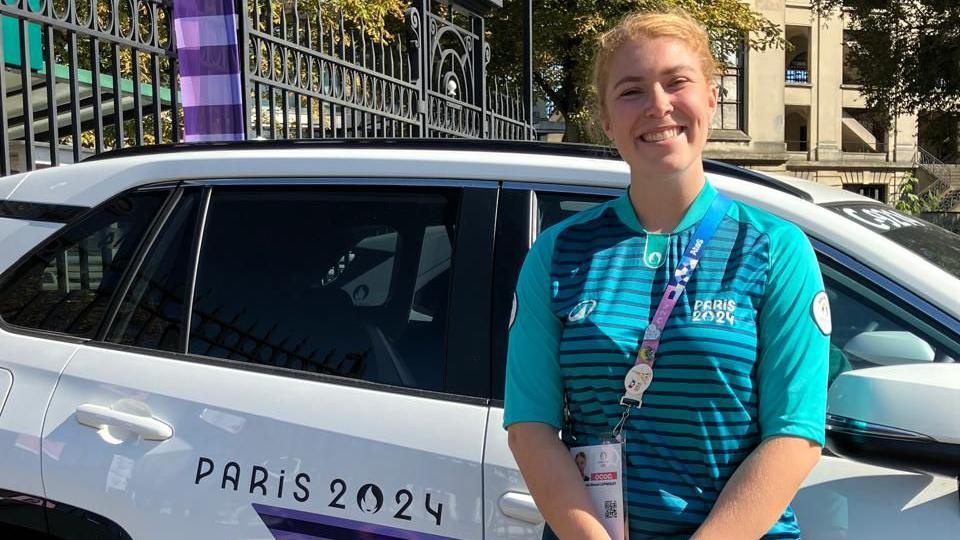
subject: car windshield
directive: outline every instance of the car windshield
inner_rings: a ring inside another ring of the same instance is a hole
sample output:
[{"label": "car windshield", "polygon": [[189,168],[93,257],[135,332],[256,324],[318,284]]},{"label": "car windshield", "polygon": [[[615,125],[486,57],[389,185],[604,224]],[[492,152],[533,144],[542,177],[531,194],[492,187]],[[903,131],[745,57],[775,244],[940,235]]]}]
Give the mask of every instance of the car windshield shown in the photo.
[{"label": "car windshield", "polygon": [[862,224],[927,259],[955,276],[960,277],[960,236],[921,219],[901,213],[885,205],[866,203],[844,203],[827,205],[828,208],[851,220]]}]

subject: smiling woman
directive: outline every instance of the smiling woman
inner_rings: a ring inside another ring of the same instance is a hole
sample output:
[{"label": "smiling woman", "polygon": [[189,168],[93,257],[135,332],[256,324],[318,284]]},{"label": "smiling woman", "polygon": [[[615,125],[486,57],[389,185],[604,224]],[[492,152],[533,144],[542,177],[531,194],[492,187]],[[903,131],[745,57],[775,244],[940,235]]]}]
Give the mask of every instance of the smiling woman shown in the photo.
[{"label": "smiling woman", "polygon": [[818,458],[823,444],[828,361],[829,305],[812,247],[798,227],[719,194],[704,177],[702,153],[717,105],[716,68],[705,30],[683,13],[643,13],[630,15],[600,39],[595,69],[599,123],[630,168],[630,185],[621,197],[578,214],[541,233],[526,258],[516,287],[517,312],[509,334],[504,416],[512,452],[549,527],[544,537],[629,538],[799,538],[799,525],[789,503]]}]

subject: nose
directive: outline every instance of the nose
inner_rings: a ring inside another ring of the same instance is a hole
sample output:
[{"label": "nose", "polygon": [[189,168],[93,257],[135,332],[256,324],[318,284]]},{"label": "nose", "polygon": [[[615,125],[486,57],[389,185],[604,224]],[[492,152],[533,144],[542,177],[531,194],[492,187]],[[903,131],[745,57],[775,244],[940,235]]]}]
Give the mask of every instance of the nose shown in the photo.
[{"label": "nose", "polygon": [[670,101],[670,95],[659,85],[655,85],[648,95],[649,97],[645,113],[648,117],[655,118],[660,118],[673,111],[672,105]]}]

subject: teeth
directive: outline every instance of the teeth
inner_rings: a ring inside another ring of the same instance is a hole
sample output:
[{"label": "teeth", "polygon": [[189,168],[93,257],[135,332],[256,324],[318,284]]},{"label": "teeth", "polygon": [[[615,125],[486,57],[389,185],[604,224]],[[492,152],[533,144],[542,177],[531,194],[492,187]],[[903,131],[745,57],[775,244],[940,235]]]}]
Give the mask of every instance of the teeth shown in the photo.
[{"label": "teeth", "polygon": [[670,139],[678,136],[681,132],[681,128],[677,127],[646,134],[641,137],[646,142],[658,142]]}]

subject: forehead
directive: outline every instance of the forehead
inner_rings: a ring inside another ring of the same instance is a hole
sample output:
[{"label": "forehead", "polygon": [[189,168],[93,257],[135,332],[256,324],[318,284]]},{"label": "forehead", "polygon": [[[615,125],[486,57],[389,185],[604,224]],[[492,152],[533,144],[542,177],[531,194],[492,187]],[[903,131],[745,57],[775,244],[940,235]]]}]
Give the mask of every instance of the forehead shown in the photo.
[{"label": "forehead", "polygon": [[645,78],[652,78],[667,73],[685,70],[692,70],[701,71],[700,61],[690,45],[680,39],[671,37],[652,37],[640,36],[627,41],[620,45],[611,58],[608,71],[608,81],[615,84],[622,76],[631,76]]}]

